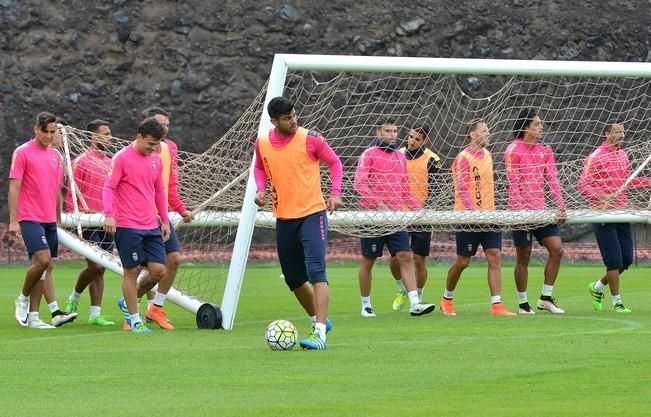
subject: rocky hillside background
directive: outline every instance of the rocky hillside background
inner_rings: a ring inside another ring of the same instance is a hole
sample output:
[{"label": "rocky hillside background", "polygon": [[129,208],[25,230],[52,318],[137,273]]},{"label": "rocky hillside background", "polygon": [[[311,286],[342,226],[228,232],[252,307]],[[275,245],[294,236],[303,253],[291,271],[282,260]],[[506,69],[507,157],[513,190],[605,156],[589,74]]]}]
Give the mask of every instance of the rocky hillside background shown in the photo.
[{"label": "rocky hillside background", "polygon": [[[554,0],[473,0],[441,1],[409,0],[402,2],[383,0],[334,1],[296,0],[291,2],[271,1],[197,1],[135,0],[90,1],[86,0],[42,1],[0,0],[0,171],[2,175],[0,194],[0,216],[6,222],[6,181],[12,149],[31,136],[34,114],[46,110],[62,116],[75,126],[82,127],[94,117],[112,121],[114,135],[124,138],[132,137],[140,109],[156,104],[172,111],[172,131],[183,150],[202,152],[231,126],[262,87],[268,75],[274,52],[446,57],[570,60],[651,61],[651,0],[558,1]],[[480,96],[485,87],[469,76],[464,80],[471,91]]]}]

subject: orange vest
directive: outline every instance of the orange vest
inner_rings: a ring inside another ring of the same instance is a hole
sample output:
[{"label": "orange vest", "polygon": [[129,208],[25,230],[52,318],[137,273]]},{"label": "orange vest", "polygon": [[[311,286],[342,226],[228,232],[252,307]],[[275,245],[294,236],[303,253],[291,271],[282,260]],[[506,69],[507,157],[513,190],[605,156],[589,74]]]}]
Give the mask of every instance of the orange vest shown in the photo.
[{"label": "orange vest", "polygon": [[[410,183],[410,189],[413,196],[419,201],[421,208],[424,206],[430,191],[429,188],[429,178],[428,165],[430,158],[437,162],[441,159],[429,149],[425,149],[422,155],[415,159],[407,159],[407,171],[409,175]],[[401,148],[399,152],[406,153],[406,148]]]},{"label": "orange vest", "polygon": [[281,148],[275,148],[271,145],[268,133],[259,138],[259,150],[265,171],[271,183],[272,205],[274,216],[279,219],[295,219],[302,218],[325,209],[326,207],[321,188],[321,182],[319,161],[314,161],[310,159],[306,151],[307,129],[299,128],[288,144]]},{"label": "orange vest", "polygon": [[159,156],[161,160],[162,164],[162,177],[164,185],[165,195],[166,201],[169,201],[168,197],[169,191],[169,185],[171,169],[172,161],[170,150],[168,144],[161,140],[160,145],[160,149]]},{"label": "orange vest", "polygon": [[[461,200],[458,188],[458,184],[462,176],[469,175],[471,180],[468,186],[468,192],[471,200],[475,208],[480,211],[495,210],[494,197],[494,185],[492,156],[488,150],[483,149],[483,157],[479,158],[470,153],[465,150],[458,155],[453,164],[453,170],[455,194],[455,204],[454,209],[458,211],[465,211],[466,209]],[[469,162],[468,172],[461,172],[461,159],[465,159]]]}]

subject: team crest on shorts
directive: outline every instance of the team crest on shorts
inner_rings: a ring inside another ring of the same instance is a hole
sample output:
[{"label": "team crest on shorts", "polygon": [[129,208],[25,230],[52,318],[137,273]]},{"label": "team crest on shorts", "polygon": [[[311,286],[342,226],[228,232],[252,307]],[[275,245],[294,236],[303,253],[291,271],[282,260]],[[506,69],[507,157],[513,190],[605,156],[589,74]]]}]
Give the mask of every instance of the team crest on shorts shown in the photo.
[{"label": "team crest on shorts", "polygon": [[43,243],[45,245],[49,244],[48,243],[46,238],[43,234],[41,237],[42,244]]},{"label": "team crest on shorts", "polygon": [[139,261],[138,260],[138,253],[136,252],[132,252],[132,260],[135,262]]},{"label": "team crest on shorts", "polygon": [[470,252],[472,251],[472,246],[474,245],[470,244],[467,244],[467,251]]},{"label": "team crest on shorts", "polygon": [[376,252],[377,250],[377,246],[376,244],[372,244],[371,249],[372,252]]}]

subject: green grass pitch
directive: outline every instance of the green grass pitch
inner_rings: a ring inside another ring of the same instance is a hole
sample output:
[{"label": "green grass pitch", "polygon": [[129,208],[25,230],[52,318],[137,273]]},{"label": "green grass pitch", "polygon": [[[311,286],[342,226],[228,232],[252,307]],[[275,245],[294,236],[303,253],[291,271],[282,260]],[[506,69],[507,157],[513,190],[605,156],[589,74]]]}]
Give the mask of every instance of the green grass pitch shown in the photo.
[{"label": "green grass pitch", "polygon": [[[120,327],[99,329],[87,325],[88,296],[84,293],[77,322],[48,332],[21,328],[13,320],[13,303],[23,279],[24,268],[0,268],[0,358],[2,374],[0,416],[355,416],[651,416],[651,337],[650,268],[634,267],[622,277],[622,299],[634,314],[621,317],[609,310],[610,296],[606,294],[603,312],[594,312],[585,286],[602,272],[601,267],[563,265],[555,294],[567,314],[562,317],[545,314],[507,318],[490,318],[484,265],[472,265],[465,273],[456,292],[457,317],[445,317],[437,310],[430,316],[412,318],[407,313],[390,311],[396,289],[385,265],[376,265],[372,298],[378,317],[364,320],[360,315],[356,266],[330,266],[331,298],[330,317],[334,325],[326,351],[272,352],[262,339],[267,323],[282,318],[295,322],[301,336],[308,335],[310,323],[280,279],[278,266],[248,267],[233,332],[197,330],[191,315],[169,304],[168,313],[178,329],[170,333],[157,329],[151,337],[123,333]],[[78,266],[57,266],[54,275],[59,304],[63,304],[76,278]],[[443,289],[447,265],[432,265],[424,299],[438,303]],[[119,279],[110,273],[107,277],[103,313],[118,321],[120,315],[115,303],[120,293]],[[516,297],[510,265],[503,268],[503,299],[510,310],[516,307]],[[542,266],[530,268],[530,300],[535,301],[542,284]],[[44,305],[40,315],[48,316]]]}]

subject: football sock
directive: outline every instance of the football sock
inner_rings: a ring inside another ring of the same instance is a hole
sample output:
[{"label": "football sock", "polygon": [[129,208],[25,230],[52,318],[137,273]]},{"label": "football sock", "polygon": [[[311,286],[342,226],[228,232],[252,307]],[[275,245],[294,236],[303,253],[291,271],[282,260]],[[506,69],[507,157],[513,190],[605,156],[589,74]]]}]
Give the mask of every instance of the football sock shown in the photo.
[{"label": "football sock", "polygon": [[362,295],[361,300],[362,304],[362,308],[364,308],[371,307],[371,303],[370,296],[366,297],[363,297]]},{"label": "football sock", "polygon": [[606,285],[601,282],[601,280],[598,280],[594,285],[594,289],[599,292],[603,292],[604,288],[605,290]]},{"label": "football sock", "polygon": [[75,302],[79,302],[80,300],[81,293],[78,292],[73,289],[73,290],[69,298],[71,300]]},{"label": "football sock", "polygon": [[161,292],[156,291],[153,301],[153,304],[157,305],[155,306],[163,307],[164,302],[166,298],[167,294],[159,293]]},{"label": "football sock", "polygon": [[454,296],[454,291],[450,291],[446,289],[444,291],[443,297],[446,299],[452,300]]},{"label": "football sock", "polygon": [[412,290],[407,293],[409,298],[410,303],[410,307],[413,307],[419,303],[420,301],[419,299],[417,290]]},{"label": "football sock", "polygon": [[494,304],[501,303],[501,295],[493,295],[495,296],[491,296],[491,304]]},{"label": "football sock", "polygon": [[102,306],[90,306],[90,308],[89,319],[92,320],[99,316],[100,315],[101,307]]},{"label": "football sock", "polygon": [[528,302],[527,291],[521,292],[517,292],[520,305],[521,304],[527,302]]}]

